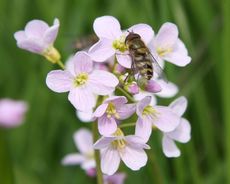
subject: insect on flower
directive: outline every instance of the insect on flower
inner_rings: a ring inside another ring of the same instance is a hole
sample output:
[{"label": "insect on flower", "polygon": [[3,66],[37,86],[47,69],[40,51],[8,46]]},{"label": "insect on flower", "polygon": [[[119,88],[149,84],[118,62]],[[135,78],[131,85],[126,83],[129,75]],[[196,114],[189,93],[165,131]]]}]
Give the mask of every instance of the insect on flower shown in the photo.
[{"label": "insect on flower", "polygon": [[[138,34],[133,32],[128,31],[129,33],[126,38],[125,41],[125,45],[126,45],[129,52],[129,54],[132,60],[131,69],[131,75],[134,75],[138,73],[137,81],[140,85],[144,83],[144,84],[153,77],[154,73],[155,72],[158,76],[158,77],[163,79],[163,80],[167,81],[162,69],[155,58],[151,53],[150,51],[141,38],[142,37]],[[130,75],[129,73],[129,76],[125,79],[127,80]]]}]

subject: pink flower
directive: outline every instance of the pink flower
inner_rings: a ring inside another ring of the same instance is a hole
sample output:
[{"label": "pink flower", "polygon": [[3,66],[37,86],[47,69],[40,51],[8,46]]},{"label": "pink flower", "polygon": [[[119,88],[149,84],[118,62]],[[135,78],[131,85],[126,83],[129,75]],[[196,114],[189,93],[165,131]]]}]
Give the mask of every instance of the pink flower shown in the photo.
[{"label": "pink flower", "polygon": [[126,119],[132,115],[135,111],[135,104],[125,104],[128,102],[125,96],[114,96],[107,99],[96,109],[94,113],[94,117],[98,118],[98,128],[101,135],[103,135],[107,136],[113,134],[117,129],[117,120],[122,120]]},{"label": "pink flower", "polygon": [[7,128],[10,128],[15,127],[19,125],[24,121],[24,117],[26,112],[28,108],[27,103],[23,101],[17,101],[10,99],[1,99],[0,102],[0,126]]},{"label": "pink flower", "polygon": [[170,132],[176,129],[180,122],[180,116],[179,116],[169,107],[161,106],[157,106],[151,107],[153,106],[149,105],[151,101],[151,97],[149,96],[143,99],[137,103],[137,107],[136,112],[138,116],[138,119],[136,123],[135,135],[139,136],[146,142],[147,142],[151,134],[153,126],[157,128],[163,132]]},{"label": "pink flower", "polygon": [[[109,58],[115,55],[119,64],[126,68],[131,68],[131,58],[128,54],[127,48],[125,43],[125,39],[128,32],[123,33],[121,29],[120,24],[117,19],[111,16],[103,16],[96,19],[95,20],[93,25],[95,33],[99,37],[99,41],[94,45],[90,48],[89,53],[93,60],[97,62],[103,62]],[[145,24],[138,24],[129,28],[128,30],[138,34],[140,35],[142,39],[146,44],[147,45],[152,40],[154,33],[151,27]]]},{"label": "pink flower", "polygon": [[153,44],[151,50],[153,50],[153,53],[157,53],[160,58],[167,61],[172,63],[178,66],[185,66],[191,62],[191,57],[188,56],[188,53],[186,48],[184,44],[178,37],[178,29],[176,25],[168,22],[169,23],[164,23],[155,37],[153,41]]},{"label": "pink flower", "polygon": [[[168,157],[176,157],[180,156],[180,151],[176,145],[174,141],[177,141],[182,143],[186,143],[190,140],[191,136],[191,128],[190,124],[187,119],[181,118],[180,121],[180,123],[175,130],[171,131],[172,132],[163,133],[162,145],[164,154]],[[169,106],[177,115],[181,117],[184,113],[187,107],[187,99],[184,97],[180,97],[173,101]]]},{"label": "pink flower", "polygon": [[117,173],[115,174],[110,176],[106,176],[105,174],[104,178],[104,184],[123,184],[126,177],[125,173]]},{"label": "pink flower", "polygon": [[80,129],[74,133],[74,136],[73,136],[76,147],[79,149],[80,153],[72,153],[67,155],[63,158],[62,163],[64,165],[81,165],[81,168],[88,172],[92,169],[95,169],[96,165],[94,158],[93,140],[91,132],[86,129],[82,128]]},{"label": "pink flower", "polygon": [[90,110],[86,112],[84,112],[76,110],[76,114],[79,120],[83,122],[92,122],[93,120],[93,110]]},{"label": "pink flower", "polygon": [[139,137],[134,135],[124,136],[123,132],[118,128],[114,136],[108,137],[103,137],[98,140],[94,145],[95,150],[96,149],[100,149],[101,151],[101,168],[103,173],[109,175],[113,175],[118,169],[121,159],[126,165],[126,166],[133,170],[138,170],[142,167],[146,165],[147,161],[147,155],[144,150],[145,149],[150,149],[150,147]]},{"label": "pink flower", "polygon": [[17,44],[19,48],[27,50],[31,52],[43,55],[49,60],[55,63],[57,59],[58,60],[60,59],[60,55],[57,50],[53,47],[53,44],[57,36],[59,27],[59,20],[56,18],[54,22],[53,26],[49,27],[47,23],[41,20],[33,20],[27,23],[27,24],[24,31],[19,31],[14,34],[14,38],[17,40]]},{"label": "pink flower", "polygon": [[130,83],[124,86],[124,89],[130,93],[130,94],[134,95],[139,93],[139,87],[136,82],[131,82],[133,83]]},{"label": "pink flower", "polygon": [[117,78],[112,74],[106,71],[100,70],[93,70],[93,63],[90,57],[84,52],[77,52],[75,56],[72,59],[72,64],[65,70],[54,70],[48,73],[46,80],[46,83],[49,88],[54,91],[60,93],[69,91],[68,99],[77,110],[84,111],[90,111],[95,106],[96,100],[96,95],[108,95],[114,91],[119,82]]}]

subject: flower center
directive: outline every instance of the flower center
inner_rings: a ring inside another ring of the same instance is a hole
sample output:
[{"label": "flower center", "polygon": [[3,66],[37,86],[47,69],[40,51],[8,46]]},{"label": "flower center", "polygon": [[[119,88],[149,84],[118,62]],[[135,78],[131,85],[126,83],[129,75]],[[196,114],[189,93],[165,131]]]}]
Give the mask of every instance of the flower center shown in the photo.
[{"label": "flower center", "polygon": [[157,48],[157,52],[160,57],[162,57],[171,52],[172,52],[172,48],[159,48],[161,47]]},{"label": "flower center", "polygon": [[74,85],[77,87],[85,84],[88,79],[88,74],[86,73],[81,73],[77,76],[76,77],[74,80]]},{"label": "flower center", "polygon": [[148,116],[146,115],[151,116],[153,116],[151,117],[157,118],[157,111],[151,106],[149,105],[145,107],[142,113],[143,116]]},{"label": "flower center", "polygon": [[120,118],[118,112],[117,114],[116,108],[114,104],[110,102],[108,105],[107,110],[106,108],[107,117],[110,118],[114,116],[117,120],[118,119]]},{"label": "flower center", "polygon": [[113,48],[120,51],[120,52],[124,52],[128,49],[125,43],[125,35],[122,35],[119,39],[115,39],[112,44]]},{"label": "flower center", "polygon": [[89,152],[84,155],[89,159],[94,159],[94,152],[92,151],[93,152]]},{"label": "flower center", "polygon": [[[111,143],[114,148],[117,149],[121,150],[122,149],[126,146],[126,141],[123,139],[122,138],[112,141],[112,143]],[[124,135],[124,134],[120,128],[117,128],[116,132],[112,135],[119,136],[123,137]]]}]

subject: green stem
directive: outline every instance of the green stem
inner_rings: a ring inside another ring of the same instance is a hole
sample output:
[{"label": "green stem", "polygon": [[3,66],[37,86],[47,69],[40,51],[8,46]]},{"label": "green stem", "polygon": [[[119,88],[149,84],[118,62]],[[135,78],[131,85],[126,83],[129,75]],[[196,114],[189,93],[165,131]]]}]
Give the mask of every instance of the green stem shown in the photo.
[{"label": "green stem", "polygon": [[[97,184],[101,184],[105,183],[103,181],[103,176],[100,166],[100,154],[99,150],[95,150],[95,156],[96,166],[97,180]],[[98,140],[99,136],[97,127],[97,123],[95,122],[93,122],[92,125],[93,135],[93,139],[95,143]]]},{"label": "green stem", "polygon": [[135,121],[134,123],[128,123],[120,125],[119,124],[119,128],[123,128],[135,126],[136,125]]},{"label": "green stem", "polygon": [[61,60],[59,60],[56,62],[64,71],[65,67]]},{"label": "green stem", "polygon": [[[102,184],[104,183],[103,176],[101,169],[100,154],[99,150],[94,150],[95,154],[96,167],[97,179],[97,184]],[[98,140],[100,135],[99,134],[97,126],[97,122],[93,122],[92,125],[93,141],[96,142]],[[103,101],[103,97],[102,96],[98,96],[96,107],[97,108],[102,102]]]},{"label": "green stem", "polygon": [[136,102],[131,95],[122,88],[121,87],[117,87],[117,89],[127,97],[129,101],[130,101],[134,103]]}]

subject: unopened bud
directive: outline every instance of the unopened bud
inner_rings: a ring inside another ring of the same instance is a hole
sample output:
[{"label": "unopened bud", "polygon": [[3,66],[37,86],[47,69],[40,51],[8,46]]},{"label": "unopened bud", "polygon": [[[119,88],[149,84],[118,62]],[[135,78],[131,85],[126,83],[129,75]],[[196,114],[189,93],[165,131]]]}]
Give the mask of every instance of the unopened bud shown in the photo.
[{"label": "unopened bud", "polygon": [[139,89],[138,85],[134,82],[130,84],[129,84],[124,87],[126,91],[130,92],[129,93],[134,95],[139,93]]},{"label": "unopened bud", "polygon": [[144,85],[144,90],[148,91],[149,92],[156,93],[161,91],[161,87],[156,81],[152,80],[148,80],[145,86]]}]

